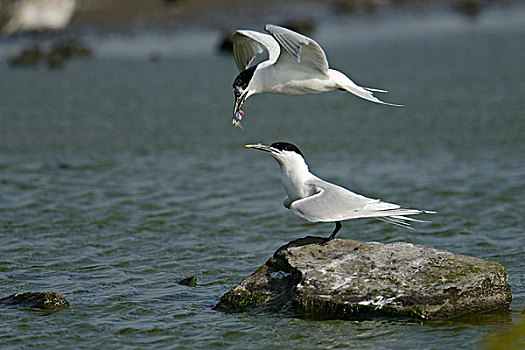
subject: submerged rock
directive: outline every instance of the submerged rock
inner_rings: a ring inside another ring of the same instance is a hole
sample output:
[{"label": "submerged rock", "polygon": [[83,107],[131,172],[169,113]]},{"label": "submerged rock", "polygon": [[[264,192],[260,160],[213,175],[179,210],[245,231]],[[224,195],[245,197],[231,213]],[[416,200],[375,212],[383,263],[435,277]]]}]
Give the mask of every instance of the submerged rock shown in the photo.
[{"label": "submerged rock", "polygon": [[56,310],[56,311],[70,308],[69,302],[61,294],[54,292],[28,292],[24,293],[19,293],[0,299],[0,307],[14,307],[33,308],[47,310]]},{"label": "submerged rock", "polygon": [[196,276],[191,276],[186,278],[185,278],[177,282],[178,284],[191,287],[195,287],[197,284],[197,280]]},{"label": "submerged rock", "polygon": [[321,246],[322,238],[309,236],[291,242],[277,250],[265,264],[222,297],[216,308],[228,312],[256,311],[269,312],[288,312],[303,316],[326,319],[362,319],[374,317],[407,317],[423,319],[449,318],[472,312],[479,312],[509,307],[511,300],[510,286],[507,282],[507,270],[497,263],[468,256],[455,254],[442,250],[401,242],[386,244],[335,239]]}]

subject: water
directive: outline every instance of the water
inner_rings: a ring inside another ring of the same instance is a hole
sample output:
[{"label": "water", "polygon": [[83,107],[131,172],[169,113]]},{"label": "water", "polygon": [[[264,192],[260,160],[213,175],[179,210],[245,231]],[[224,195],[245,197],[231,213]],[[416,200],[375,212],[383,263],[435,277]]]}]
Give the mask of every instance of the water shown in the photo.
[{"label": "water", "polygon": [[[369,17],[351,24],[342,20],[320,27],[316,36],[325,47],[332,66],[348,72],[359,84],[391,90],[382,99],[407,105],[400,109],[372,104],[342,93],[307,96],[260,95],[250,98],[245,105],[244,132],[230,125],[233,96],[230,86],[236,71],[231,57],[216,55],[211,47],[194,53],[159,50],[163,59],[150,63],[147,52],[128,55],[134,37],[121,39],[124,49],[108,53],[98,37],[90,39],[99,50],[95,59],[72,61],[62,70],[0,68],[0,282],[0,297],[23,291],[58,291],[71,302],[71,310],[51,314],[8,308],[0,313],[0,348],[57,348],[293,348],[316,349],[353,347],[405,349],[428,348],[476,348],[494,333],[516,322],[525,306],[525,226],[525,117],[525,65],[523,8],[492,11],[473,23],[452,15],[423,18],[399,18],[385,22]],[[243,148],[245,143],[291,141],[303,149],[313,173],[363,194],[408,206],[438,211],[430,224],[419,224],[413,232],[368,219],[345,223],[339,237],[382,242],[405,241],[497,261],[507,267],[513,296],[512,310],[467,316],[455,320],[424,322],[384,320],[359,322],[337,321],[313,321],[269,315],[226,314],[212,310],[220,296],[266,261],[281,244],[306,235],[329,235],[332,224],[308,224],[282,207],[283,194],[277,164],[267,155]],[[178,280],[196,274],[199,286],[191,288],[176,284]]]}]

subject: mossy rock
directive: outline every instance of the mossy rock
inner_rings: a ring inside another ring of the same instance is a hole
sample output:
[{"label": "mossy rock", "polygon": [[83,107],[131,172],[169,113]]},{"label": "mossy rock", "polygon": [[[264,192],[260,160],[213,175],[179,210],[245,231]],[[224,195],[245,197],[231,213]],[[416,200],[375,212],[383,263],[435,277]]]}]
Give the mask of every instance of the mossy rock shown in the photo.
[{"label": "mossy rock", "polygon": [[472,312],[480,312],[509,307],[512,298],[505,268],[497,263],[463,255],[453,254],[447,251],[400,242],[386,244],[336,239],[324,245],[321,237],[305,237],[279,248],[267,262],[221,298],[216,308],[220,310],[236,312],[240,311],[289,313],[310,318],[331,319],[364,319],[378,317],[433,319],[449,318]]},{"label": "mossy rock", "polygon": [[215,308],[219,310],[231,312],[242,312],[252,310],[264,304],[268,297],[259,292],[250,292],[239,286],[226,293],[222,298]]},{"label": "mossy rock", "polygon": [[5,307],[13,307],[32,308],[46,310],[54,310],[56,311],[70,308],[70,305],[66,298],[55,292],[28,292],[24,293],[19,293],[0,299],[0,306]]}]

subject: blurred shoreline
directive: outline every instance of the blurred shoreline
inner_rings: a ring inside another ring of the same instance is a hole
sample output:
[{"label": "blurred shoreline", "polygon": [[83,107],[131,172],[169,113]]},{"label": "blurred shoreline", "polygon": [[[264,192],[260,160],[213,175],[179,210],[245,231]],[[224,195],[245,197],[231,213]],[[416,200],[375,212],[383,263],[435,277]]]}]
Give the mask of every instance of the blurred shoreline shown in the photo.
[{"label": "blurred shoreline", "polygon": [[74,30],[93,28],[103,31],[163,30],[172,31],[201,29],[208,30],[230,30],[240,28],[260,28],[267,23],[274,23],[284,25],[314,27],[318,24],[329,21],[335,21],[354,16],[387,17],[402,13],[424,14],[440,12],[456,13],[472,19],[482,15],[484,11],[497,7],[508,7],[520,2],[513,0],[313,0],[291,0],[285,1],[269,0],[150,0],[84,0],[79,2],[70,26]]},{"label": "blurred shoreline", "polygon": [[[260,30],[268,23],[281,25],[321,40],[326,48],[339,46],[337,40],[344,38],[345,43],[406,37],[410,38],[435,36],[442,32],[458,30],[462,25],[481,27],[519,26],[525,3],[514,0],[304,0],[278,1],[274,0],[229,0],[77,0],[77,8],[68,27],[62,31],[38,33],[21,31],[0,39],[0,58],[7,58],[10,63],[20,62],[24,65],[42,64],[43,59],[54,67],[62,67],[65,55],[54,55],[55,46],[61,46],[59,52],[66,52],[68,58],[71,53],[88,52],[98,57],[146,57],[153,62],[170,56],[185,57],[220,52],[231,53],[231,34],[238,28]],[[15,0],[0,0],[0,9],[6,10],[6,3],[11,3]]]}]

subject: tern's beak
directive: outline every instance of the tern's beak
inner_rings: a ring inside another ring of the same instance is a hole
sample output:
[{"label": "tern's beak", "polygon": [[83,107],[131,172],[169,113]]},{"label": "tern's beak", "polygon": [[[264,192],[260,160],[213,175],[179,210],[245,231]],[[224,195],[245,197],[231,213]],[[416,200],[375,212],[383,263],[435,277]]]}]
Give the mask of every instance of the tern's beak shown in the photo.
[{"label": "tern's beak", "polygon": [[241,95],[240,97],[236,98],[235,101],[233,113],[233,117],[236,118],[239,114],[241,110],[241,108],[243,104],[243,99]]},{"label": "tern's beak", "polygon": [[244,113],[241,109],[242,106],[247,96],[247,92],[245,92],[245,93],[237,97],[236,97],[234,105],[232,123],[236,126],[243,128],[242,127],[240,123],[244,114]]},{"label": "tern's beak", "polygon": [[264,151],[271,153],[275,153],[279,151],[278,150],[270,146],[261,144],[248,144],[244,146],[246,147]]}]

